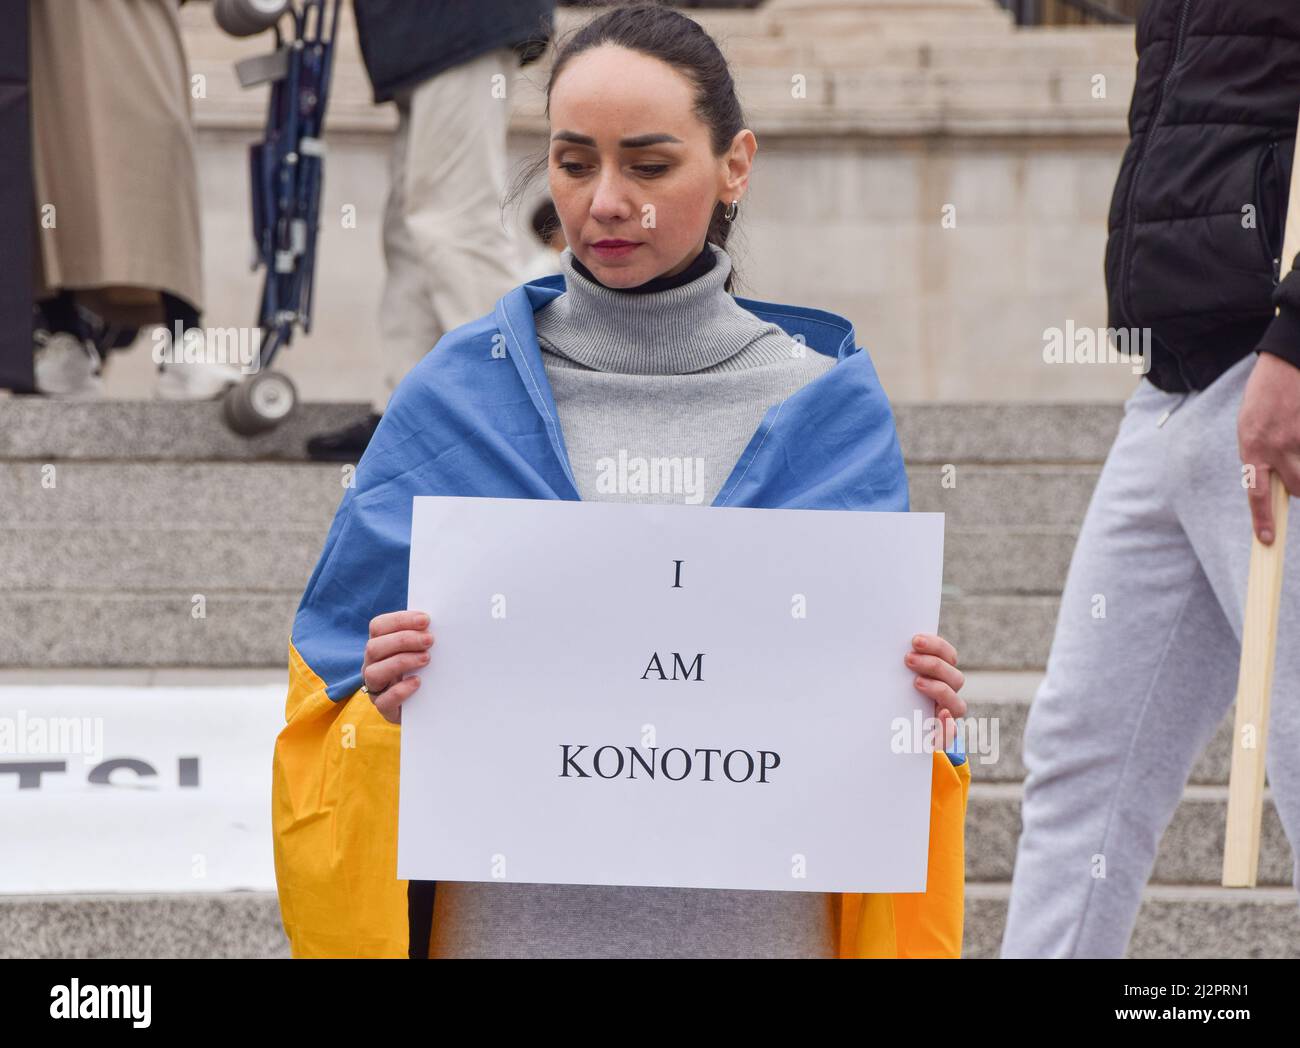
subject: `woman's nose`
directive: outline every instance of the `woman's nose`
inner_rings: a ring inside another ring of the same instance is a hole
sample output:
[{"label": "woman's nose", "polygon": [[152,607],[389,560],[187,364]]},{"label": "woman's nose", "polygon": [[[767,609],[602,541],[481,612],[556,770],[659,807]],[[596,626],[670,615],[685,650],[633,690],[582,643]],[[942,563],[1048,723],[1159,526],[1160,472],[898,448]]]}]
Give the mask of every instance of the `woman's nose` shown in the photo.
[{"label": "woman's nose", "polygon": [[617,220],[626,218],[631,212],[632,203],[628,198],[626,182],[617,174],[602,175],[597,183],[591,206],[592,217],[602,220]]}]

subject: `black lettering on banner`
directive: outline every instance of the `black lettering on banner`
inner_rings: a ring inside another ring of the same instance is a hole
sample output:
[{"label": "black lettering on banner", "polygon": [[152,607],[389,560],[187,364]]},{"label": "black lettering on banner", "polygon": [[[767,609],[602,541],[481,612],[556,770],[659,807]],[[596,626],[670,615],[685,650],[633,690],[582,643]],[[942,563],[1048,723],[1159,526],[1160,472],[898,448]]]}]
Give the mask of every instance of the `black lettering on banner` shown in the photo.
[{"label": "black lettering on banner", "polygon": [[695,680],[702,682],[702,665],[703,653],[698,653],[695,658],[690,669],[686,668],[678,652],[674,652],[674,668],[673,679],[677,680],[677,667],[681,666],[687,680],[691,679],[691,670],[694,669],[696,675]]},{"label": "black lettering on banner", "polygon": [[[678,680],[678,669],[682,671],[685,680],[692,680],[692,671],[695,675],[694,679],[698,682],[703,682],[702,673],[702,660],[705,653],[697,653],[689,668],[683,661],[680,653],[672,651],[673,661],[673,671],[672,680]],[[640,679],[644,680],[653,671],[657,673],[660,680],[665,680],[669,679],[664,671],[659,654],[655,652]]]},{"label": "black lettering on banner", "polygon": [[66,761],[18,761],[16,762],[0,762],[0,774],[18,774],[18,789],[30,789],[39,788],[42,773],[61,773],[66,771]]},{"label": "black lettering on banner", "polygon": [[[736,782],[742,782],[747,781],[752,776],[754,769],[754,762],[753,758],[747,751],[741,750],[733,750],[727,754],[724,763],[724,772],[729,780]],[[748,770],[743,778],[739,779],[735,778],[731,771],[731,759],[740,753],[746,760],[748,765]]]},{"label": "black lettering on banner", "polygon": [[103,762],[92,769],[88,777],[89,782],[101,785],[111,785],[111,774],[120,768],[128,769],[133,772],[139,777],[155,777],[158,773],[151,765],[144,761],[132,758],[117,758]]},{"label": "black lettering on banner", "polygon": [[652,669],[657,670],[660,680],[666,679],[657,653],[655,653],[641,678],[643,681]]},{"label": "black lettering on banner", "polygon": [[[674,747],[665,751],[661,767],[665,777],[673,781],[680,781],[690,774],[691,760],[690,756],[685,749],[678,747]],[[682,774],[676,778],[669,774],[668,769],[668,755],[674,752],[681,753],[685,761],[685,766]]]},{"label": "black lettering on banner", "polygon": [[[590,777],[587,773],[583,772],[581,768],[575,763],[573,757],[568,756],[569,745],[562,745],[562,752],[563,756],[561,777],[569,777],[567,768],[572,765],[579,777]],[[582,750],[587,749],[585,744],[578,747],[578,753],[573,754],[575,758]]]},{"label": "black lettering on banner", "polygon": [[742,749],[730,750],[723,759],[721,749],[696,748],[693,752],[681,747],[673,747],[660,752],[658,747],[619,746],[607,743],[594,749],[588,772],[578,761],[589,744],[561,744],[562,768],[560,778],[589,778],[596,777],[607,780],[618,778],[627,770],[626,778],[636,781],[638,765],[646,778],[654,780],[658,775],[673,782],[683,781],[701,768],[701,762],[692,758],[703,755],[702,768],[698,775],[701,781],[715,782],[712,755],[718,755],[726,780],[734,783],[755,782],[769,783],[768,774],[781,765],[781,757],[776,751],[759,750],[755,753]]},{"label": "black lettering on banner", "polygon": [[[562,763],[560,777],[614,779],[622,777],[626,767],[628,779],[637,780],[638,765],[644,779],[654,781],[658,776],[673,782],[685,781],[702,762],[701,782],[715,782],[712,756],[718,756],[726,780],[735,783],[757,782],[766,784],[770,773],[781,765],[781,757],[776,751],[758,750],[756,754],[744,749],[729,750],[724,758],[722,749],[701,748],[690,751],[683,747],[673,747],[661,752],[658,747],[617,746],[612,743],[596,747],[585,769],[580,759],[589,744],[561,744]],[[703,661],[705,653],[697,653],[688,666],[680,652],[672,652],[672,677],[665,671],[660,653],[654,651],[640,679],[645,680],[653,675],[659,680],[703,682]],[[672,588],[682,588],[682,559],[672,561],[675,567]]]},{"label": "black lettering on banner", "polygon": [[[636,747],[628,747],[632,761],[628,763],[639,762],[646,771],[651,779],[654,779],[655,769],[654,764],[656,757],[657,747],[649,747],[650,759],[648,763]],[[629,772],[629,779],[635,779],[635,771],[634,769]]]},{"label": "black lettering on banner", "polygon": [[[596,750],[593,760],[593,769],[599,777],[607,779],[616,778],[621,775],[624,763],[622,751],[617,747],[610,745],[605,745]],[[617,758],[618,764],[613,774],[605,774],[601,769],[601,755],[609,751],[613,751]]]},{"label": "black lettering on banner", "polygon": [[721,749],[707,749],[701,750],[697,749],[694,753],[698,754],[702,753],[705,755],[703,781],[713,781],[710,777],[710,754],[717,754],[721,757]]}]

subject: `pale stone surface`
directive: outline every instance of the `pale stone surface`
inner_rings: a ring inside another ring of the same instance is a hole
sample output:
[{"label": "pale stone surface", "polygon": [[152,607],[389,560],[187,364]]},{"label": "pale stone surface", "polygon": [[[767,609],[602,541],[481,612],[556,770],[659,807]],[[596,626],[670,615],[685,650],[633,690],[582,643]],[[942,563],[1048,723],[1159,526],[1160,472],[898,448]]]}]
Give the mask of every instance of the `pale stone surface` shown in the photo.
[{"label": "pale stone surface", "polygon": [[[1167,886],[1147,888],[1127,954],[1128,958],[1300,958],[1300,912],[1296,906],[1296,893],[1290,888],[1259,888],[1246,892],[1236,889]],[[1005,921],[1009,884],[971,884],[967,889],[963,957],[990,958],[997,957]]]},{"label": "pale stone surface", "polygon": [[[1151,879],[1154,884],[1217,884],[1221,881],[1226,818],[1227,786],[1189,786],[1160,843]],[[1010,882],[1020,830],[1021,785],[978,783],[973,785],[969,796],[966,827],[966,868],[968,882]],[[1289,887],[1292,876],[1292,855],[1270,795],[1266,797],[1262,822],[1258,884]],[[982,781],[988,768],[976,758],[972,768],[973,779]],[[999,737],[1000,746],[1019,747],[1021,738]]]},{"label": "pale stone surface", "polygon": [[[219,895],[23,896],[0,898],[0,957],[288,957],[276,895],[267,891]],[[1261,887],[1249,892],[1205,886],[1154,886],[1147,889],[1127,956],[1138,958],[1300,957],[1300,917],[1291,888]],[[1006,913],[1008,885],[972,883],[967,888],[963,957],[980,958],[997,956]]]}]

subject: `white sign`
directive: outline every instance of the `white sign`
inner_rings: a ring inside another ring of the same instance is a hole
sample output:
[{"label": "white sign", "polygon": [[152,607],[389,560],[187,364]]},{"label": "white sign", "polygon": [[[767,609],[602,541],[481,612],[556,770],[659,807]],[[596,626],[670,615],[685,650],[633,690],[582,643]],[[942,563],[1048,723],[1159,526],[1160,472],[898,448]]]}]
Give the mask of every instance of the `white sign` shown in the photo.
[{"label": "white sign", "polygon": [[942,577],[943,514],[737,508],[421,496],[414,499],[408,607],[429,612],[435,644],[419,690],[402,707],[398,879],[598,884],[804,891],[907,892],[925,891],[933,752],[913,745],[898,753],[898,721],[934,714],[903,662],[914,634],[937,629]]},{"label": "white sign", "polygon": [[0,893],[267,891],[275,888],[270,811],[271,765],[276,735],[284,723],[285,686],[284,682],[222,687],[41,685],[0,687]]}]

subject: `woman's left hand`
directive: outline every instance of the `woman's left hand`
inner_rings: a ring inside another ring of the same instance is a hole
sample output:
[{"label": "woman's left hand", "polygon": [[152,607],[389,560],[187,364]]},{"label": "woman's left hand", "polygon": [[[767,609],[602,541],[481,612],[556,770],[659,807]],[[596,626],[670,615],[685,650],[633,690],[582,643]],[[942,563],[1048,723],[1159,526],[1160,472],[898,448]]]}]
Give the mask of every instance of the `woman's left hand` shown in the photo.
[{"label": "woman's left hand", "polygon": [[957,652],[950,643],[937,635],[917,634],[912,638],[912,650],[904,658],[905,665],[916,674],[914,685],[920,692],[936,703],[936,714],[945,729],[944,736],[948,744],[955,725],[951,719],[965,715],[967,707],[965,702],[958,694],[964,683],[964,676],[957,668]]}]

